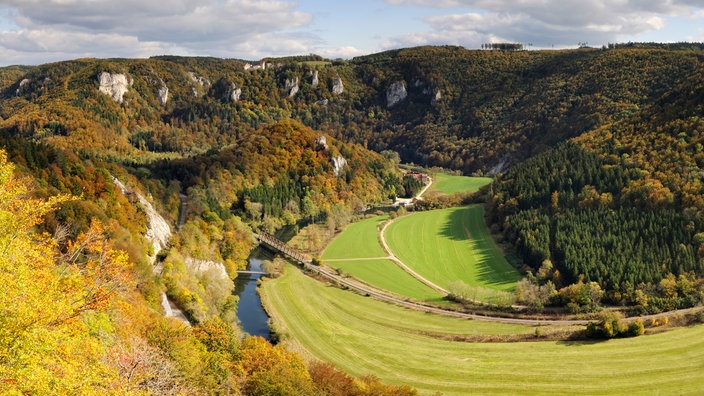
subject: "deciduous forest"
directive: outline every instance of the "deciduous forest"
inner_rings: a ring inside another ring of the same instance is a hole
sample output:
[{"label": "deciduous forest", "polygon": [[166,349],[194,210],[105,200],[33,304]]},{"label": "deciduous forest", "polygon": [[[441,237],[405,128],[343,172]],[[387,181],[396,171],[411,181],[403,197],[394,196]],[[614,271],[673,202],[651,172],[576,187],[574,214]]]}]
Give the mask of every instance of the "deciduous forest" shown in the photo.
[{"label": "deciduous forest", "polygon": [[[346,60],[327,60],[315,55],[250,61],[231,59],[165,56],[143,59],[84,59],[34,66],[0,67],[0,272],[4,310],[0,314],[0,391],[45,394],[48,386],[66,393],[211,393],[215,390],[261,394],[302,390],[307,394],[414,394],[413,389],[382,384],[373,377],[354,379],[324,364],[305,365],[300,356],[255,338],[241,338],[234,314],[232,283],[256,242],[254,234],[320,223],[333,233],[370,208],[388,205],[398,196],[412,196],[423,184],[399,170],[398,162],[447,168],[466,175],[495,177],[473,200],[486,200],[486,223],[527,275],[518,290],[551,291],[528,305],[565,307],[575,313],[596,310],[600,304],[624,306],[634,313],[659,312],[702,304],[704,294],[704,52],[699,44],[638,44],[556,51],[472,50],[449,46],[400,49]],[[158,253],[145,237],[152,215],[138,197],[147,199],[173,232],[165,248]],[[222,264],[228,276],[221,283],[193,270],[192,260]],[[162,291],[186,314],[192,326],[161,316]],[[419,203],[419,209],[443,206],[440,199]],[[124,194],[116,180],[128,187]]]}]

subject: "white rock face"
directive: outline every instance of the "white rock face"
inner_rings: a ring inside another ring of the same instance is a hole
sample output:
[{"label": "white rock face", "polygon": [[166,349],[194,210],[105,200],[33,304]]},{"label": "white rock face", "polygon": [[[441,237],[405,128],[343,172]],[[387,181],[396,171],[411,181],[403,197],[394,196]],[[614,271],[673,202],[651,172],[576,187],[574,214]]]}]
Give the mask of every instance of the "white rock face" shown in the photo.
[{"label": "white rock face", "polygon": [[498,174],[502,173],[509,167],[511,159],[508,155],[503,158],[488,171],[487,174],[489,176],[494,176]]},{"label": "white rock face", "polygon": [[188,72],[188,75],[192,82],[198,84],[202,87],[207,87],[211,85],[211,84],[210,80],[206,78],[201,76],[197,76],[194,72]]},{"label": "white rock face", "polygon": [[158,100],[161,105],[165,105],[168,101],[169,89],[165,86],[167,85],[162,85],[158,92]]},{"label": "white rock face", "polygon": [[294,77],[291,79],[286,79],[285,84],[285,89],[289,92],[288,95],[290,97],[294,97],[299,90],[299,86],[298,85],[299,81],[298,77]]},{"label": "white rock face", "polygon": [[240,95],[241,97],[242,90],[236,86],[233,82],[226,92],[226,99],[233,102],[238,102],[240,99]]},{"label": "white rock face", "polygon": [[329,100],[327,99],[322,99],[315,102],[313,103],[316,105],[323,106],[327,106],[329,104]]},{"label": "white rock face", "polygon": [[99,91],[111,97],[115,102],[122,103],[124,94],[128,92],[133,83],[133,80],[124,74],[111,74],[107,72],[102,72],[98,77],[100,85],[99,87]]},{"label": "white rock face", "polygon": [[196,274],[201,275],[208,273],[220,280],[231,280],[227,272],[223,263],[216,262],[197,259],[191,257],[187,257],[185,261],[186,268],[191,272]]},{"label": "white rock face", "polygon": [[315,88],[319,86],[319,84],[318,71],[316,70],[311,72],[312,74],[311,85]]},{"label": "white rock face", "polygon": [[23,87],[31,82],[31,80],[26,78],[22,80],[21,80],[15,94],[18,96],[21,94],[22,90]]},{"label": "white rock face", "polygon": [[430,104],[433,106],[434,106],[442,99],[442,95],[440,90],[437,90],[435,94],[431,100]]},{"label": "white rock face", "polygon": [[191,91],[194,97],[200,97],[200,90],[196,87],[200,87],[201,89],[209,87],[212,83],[206,78],[201,76],[197,76],[194,72],[188,72],[187,74],[189,78],[194,85],[191,87]]},{"label": "white rock face", "polygon": [[344,169],[347,165],[347,162],[345,158],[341,156],[334,156],[332,159],[333,164],[334,168],[334,175],[337,177],[341,176]]},{"label": "white rock face", "polygon": [[343,83],[340,77],[338,76],[333,80],[332,93],[336,95],[342,94],[344,92],[344,88]]},{"label": "white rock face", "polygon": [[395,82],[390,85],[386,92],[387,108],[390,108],[402,101],[407,97],[407,93],[405,81],[401,80]]},{"label": "white rock face", "polygon": [[316,148],[320,150],[326,150],[328,149],[328,145],[326,141],[326,138],[323,134],[315,139]]},{"label": "white rock face", "polygon": [[[145,236],[152,244],[153,250],[153,255],[149,257],[152,266],[155,263],[157,254],[162,250],[168,246],[168,241],[172,234],[169,224],[166,221],[153,207],[149,201],[142,195],[140,193],[136,193],[139,202],[147,215],[147,230]],[[113,176],[113,182],[118,186],[124,195],[129,191],[125,185]]]},{"label": "white rock face", "polygon": [[[152,243],[153,249],[153,255],[149,257],[151,265],[155,264],[157,254],[163,249],[167,247],[168,241],[172,235],[170,227],[166,221],[140,193],[136,193],[137,198],[147,215],[148,222],[145,237]],[[190,323],[184,313],[170,302],[166,293],[162,291],[161,296],[161,304],[165,317],[174,317],[190,327]],[[129,191],[125,185],[113,176],[112,178],[115,185],[125,194]],[[154,266],[154,273],[160,274],[162,270],[160,266]]]}]

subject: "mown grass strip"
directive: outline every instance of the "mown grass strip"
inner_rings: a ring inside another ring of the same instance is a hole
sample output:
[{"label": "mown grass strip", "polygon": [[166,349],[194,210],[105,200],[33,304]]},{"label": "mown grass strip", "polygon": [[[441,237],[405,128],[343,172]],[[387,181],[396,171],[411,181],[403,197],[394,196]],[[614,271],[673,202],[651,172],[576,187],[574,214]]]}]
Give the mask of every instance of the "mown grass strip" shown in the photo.
[{"label": "mown grass strip", "polygon": [[632,394],[701,394],[704,389],[704,326],[685,328],[651,336],[595,342],[563,342],[473,343],[447,341],[427,336],[422,332],[435,332],[451,334],[505,334],[534,332],[530,327],[459,320],[411,311],[325,285],[304,275],[294,267],[288,267],[285,275],[279,279],[265,282],[261,288],[265,307],[290,336],[284,343],[315,358],[326,361],[353,375],[375,374],[384,381],[414,386],[424,395],[440,391],[445,395],[486,394]]},{"label": "mown grass strip", "polygon": [[363,220],[359,222],[351,224],[331,242],[322,254],[322,259],[373,258],[386,257],[387,255],[380,243],[378,239],[378,225],[382,222],[387,219],[387,216],[379,216]]},{"label": "mown grass strip", "polygon": [[392,261],[387,259],[381,259],[377,260],[364,260],[327,262],[328,265],[341,270],[377,288],[415,299],[439,303],[443,303],[444,299],[439,293],[411,276]]},{"label": "mown grass strip", "polygon": [[451,175],[440,173],[436,173],[433,178],[433,183],[428,191],[434,191],[446,194],[451,194],[465,192],[476,192],[482,187],[492,182],[492,178],[482,177],[474,177]]},{"label": "mown grass strip", "polygon": [[415,213],[395,220],[388,228],[385,236],[390,247],[398,258],[423,276],[442,287],[446,287],[452,281],[460,280],[471,286],[479,286],[499,290],[512,290],[520,277],[519,273],[508,263],[491,238],[484,223],[482,206],[472,206]]}]

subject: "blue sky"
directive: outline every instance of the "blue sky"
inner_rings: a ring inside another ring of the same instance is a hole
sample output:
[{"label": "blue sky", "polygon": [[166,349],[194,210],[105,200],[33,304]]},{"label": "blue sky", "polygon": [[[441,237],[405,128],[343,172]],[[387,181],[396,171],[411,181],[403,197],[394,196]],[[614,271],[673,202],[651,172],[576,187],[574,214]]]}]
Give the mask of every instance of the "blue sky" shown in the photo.
[{"label": "blue sky", "polygon": [[331,58],[346,58],[396,48],[420,45],[459,45],[472,49],[489,42],[517,42],[534,45],[530,48],[572,48],[582,41],[596,47],[612,42],[641,41],[704,41],[704,0],[358,0],[354,1],[288,0],[265,1],[255,0],[0,0],[0,65],[41,63],[83,57],[144,57],[167,54],[200,55],[257,60],[263,57],[315,53]]}]

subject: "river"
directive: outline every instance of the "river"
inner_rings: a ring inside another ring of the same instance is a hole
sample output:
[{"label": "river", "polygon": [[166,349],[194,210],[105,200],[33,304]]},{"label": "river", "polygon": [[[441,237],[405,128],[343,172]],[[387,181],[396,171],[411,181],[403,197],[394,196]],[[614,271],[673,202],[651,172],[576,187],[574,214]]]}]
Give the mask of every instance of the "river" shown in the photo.
[{"label": "river", "polygon": [[[263,275],[257,274],[239,274],[235,282],[234,294],[239,296],[239,301],[237,307],[237,316],[243,330],[250,335],[260,336],[270,341],[271,337],[268,322],[269,318],[262,306],[260,298],[257,292],[257,280]],[[271,260],[273,257],[271,253],[261,248],[256,248],[251,253],[249,259],[248,270],[255,271],[262,271],[261,266],[264,260]]]}]

